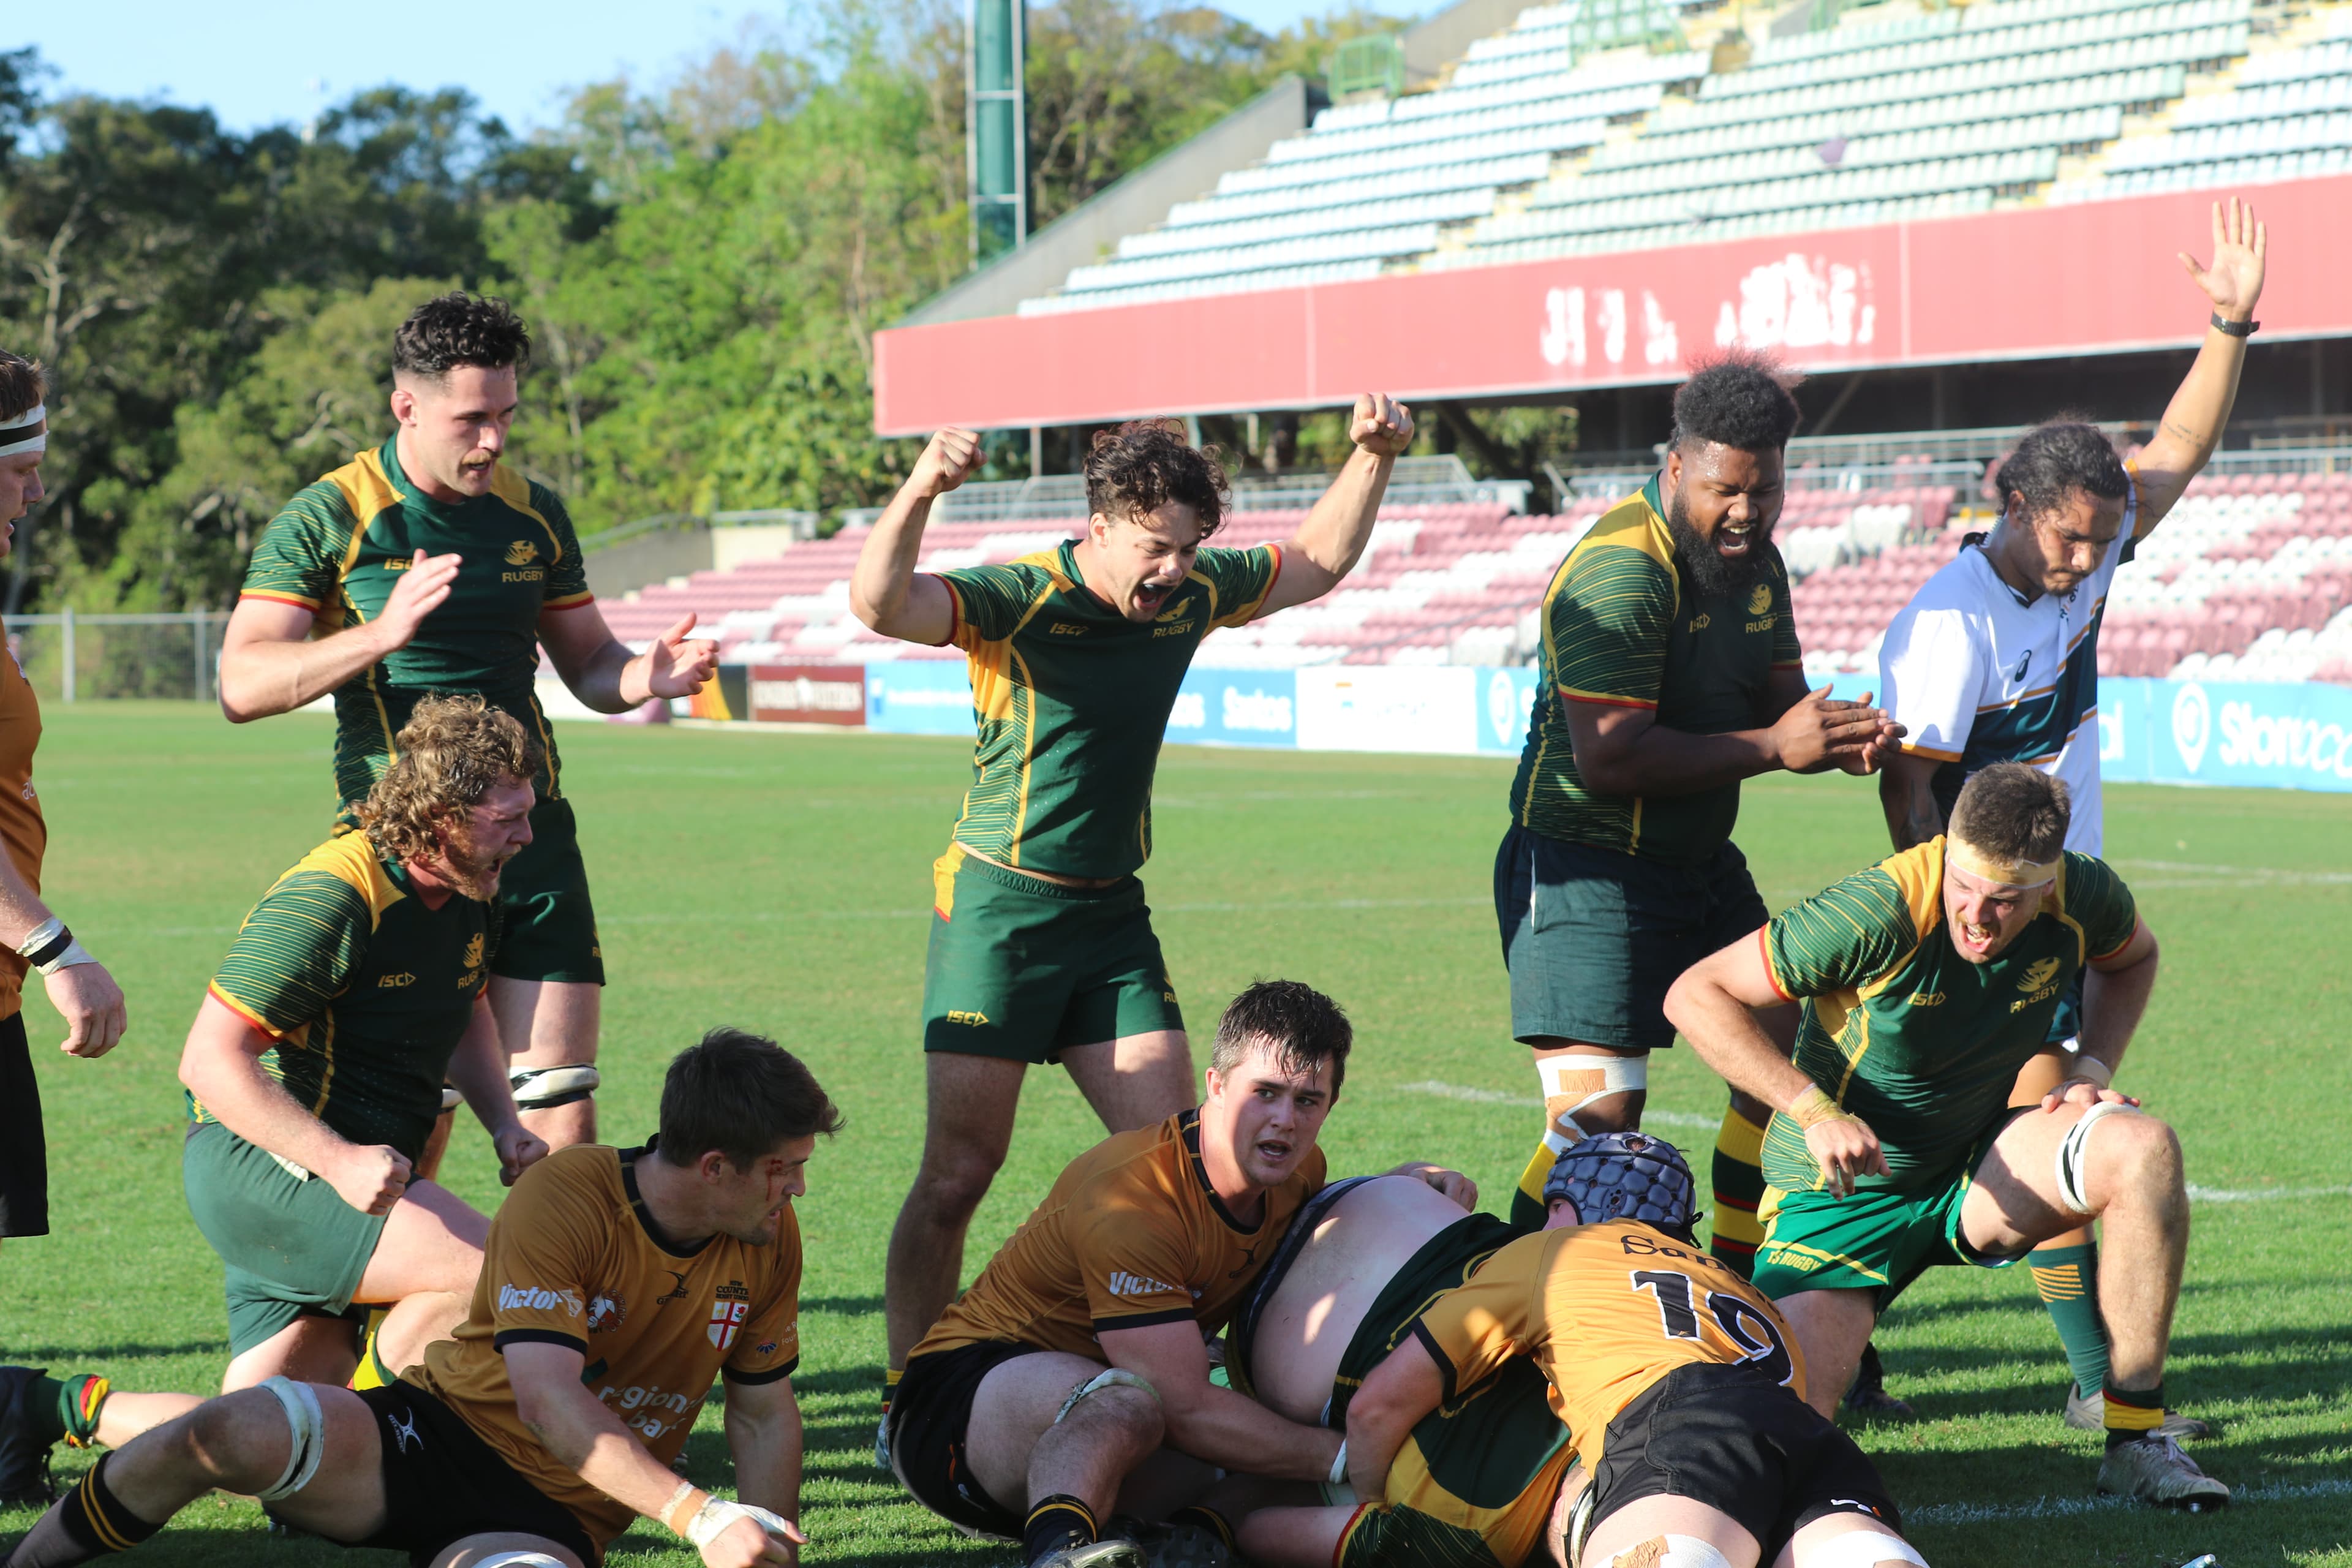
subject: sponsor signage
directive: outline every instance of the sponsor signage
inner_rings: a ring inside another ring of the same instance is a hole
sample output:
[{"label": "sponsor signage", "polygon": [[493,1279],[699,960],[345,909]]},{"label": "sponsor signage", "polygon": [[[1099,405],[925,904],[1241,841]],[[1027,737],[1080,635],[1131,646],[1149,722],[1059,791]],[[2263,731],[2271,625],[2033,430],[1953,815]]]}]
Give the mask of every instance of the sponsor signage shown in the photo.
[{"label": "sponsor signage", "polygon": [[2104,779],[2193,784],[2352,791],[2352,688],[2325,683],[2277,684],[2134,679],[2101,681],[2102,769]]},{"label": "sponsor signage", "polygon": [[755,721],[816,723],[858,727],[866,723],[866,667],[859,665],[752,665],[748,669],[748,717]]},{"label": "sponsor signage", "polygon": [[1188,670],[1171,710],[1165,734],[1169,742],[1291,748],[1297,745],[1298,674],[1291,669],[1195,669]]},{"label": "sponsor signage", "polygon": [[[986,318],[885,331],[876,335],[875,426],[881,435],[924,435],[942,425],[1011,426],[1085,423],[1153,414],[1342,405],[1367,386],[1412,398],[1539,395],[1577,388],[1677,382],[1693,356],[1735,343],[1767,350],[1807,372],[2127,352],[2195,344],[2204,331],[2205,307],[2182,279],[2173,254],[2209,246],[2210,191],[2193,191],[1895,224],[1454,269],[1041,315]],[[2266,185],[2264,210],[2295,216],[2296,243],[2275,255],[2262,306],[2266,341],[2352,331],[2352,292],[2341,288],[2337,260],[2352,245],[2352,175]],[[2099,265],[2052,275],[2050,256],[2098,257]]]},{"label": "sponsor signage", "polygon": [[896,733],[974,736],[975,723],[967,665],[962,659],[910,659],[877,662],[866,668],[866,724],[871,731]]},{"label": "sponsor signage", "polygon": [[1325,665],[1297,670],[1298,699],[1297,745],[1307,750],[1473,754],[1479,752],[1484,716],[1479,668],[1466,666],[1425,667]]}]

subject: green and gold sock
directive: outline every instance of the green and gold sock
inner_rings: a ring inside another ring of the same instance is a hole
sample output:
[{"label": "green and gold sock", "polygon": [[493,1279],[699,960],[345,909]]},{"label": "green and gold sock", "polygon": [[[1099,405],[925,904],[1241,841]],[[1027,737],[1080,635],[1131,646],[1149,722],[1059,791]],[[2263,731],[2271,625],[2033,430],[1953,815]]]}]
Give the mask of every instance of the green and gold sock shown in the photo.
[{"label": "green and gold sock", "polygon": [[1751,1277],[1755,1256],[1764,1236],[1756,1214],[1767,1185],[1760,1166],[1761,1144],[1766,1130],[1742,1114],[1736,1107],[1727,1107],[1720,1125],[1712,1163],[1712,1180],[1715,1208],[1709,1252],[1744,1279]]},{"label": "green and gold sock", "polygon": [[2085,1399],[2097,1397],[2105,1384],[2109,1366],[2109,1342],[2098,1305],[2096,1288],[2096,1247],[2092,1244],[2037,1250],[2029,1253],[2028,1261],[2038,1293],[2058,1331],[2079,1394]]},{"label": "green and gold sock", "polygon": [[2107,1447],[2112,1448],[2123,1443],[2147,1437],[2160,1428],[2164,1420],[2164,1397],[2161,1384],[2146,1391],[2124,1391],[2109,1381],[2103,1389],[2104,1423]]},{"label": "green and gold sock", "polygon": [[110,1379],[101,1374],[79,1374],[59,1381],[58,1409],[63,1428],[62,1439],[69,1447],[81,1448],[92,1446],[102,1408],[111,1390]]},{"label": "green and gold sock", "polygon": [[1559,1154],[1571,1142],[1547,1125],[1545,1134],[1535,1149],[1520,1178],[1512,1201],[1508,1220],[1515,1228],[1532,1231],[1541,1229],[1548,1216],[1548,1207],[1543,1197],[1544,1185]]},{"label": "green and gold sock", "polygon": [[363,1335],[359,1364],[346,1386],[357,1391],[388,1386],[396,1381],[396,1375],[383,1360],[379,1352],[380,1330],[389,1311],[389,1307],[376,1306],[370,1309]]}]

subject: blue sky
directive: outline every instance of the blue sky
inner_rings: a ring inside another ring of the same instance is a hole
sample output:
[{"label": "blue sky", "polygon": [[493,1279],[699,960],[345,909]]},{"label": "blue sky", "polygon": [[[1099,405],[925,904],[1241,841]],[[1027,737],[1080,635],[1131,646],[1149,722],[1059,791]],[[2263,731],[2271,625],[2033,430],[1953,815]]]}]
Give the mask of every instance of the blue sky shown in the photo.
[{"label": "blue sky", "polygon": [[[395,81],[419,89],[461,84],[516,130],[549,123],[559,112],[568,89],[623,73],[649,85],[664,79],[681,62],[740,35],[748,11],[741,5],[680,0],[656,5],[611,0],[500,0],[417,11],[339,0],[239,0],[209,6],[144,0],[8,5],[0,18],[0,52],[32,44],[58,71],[49,88],[210,105],[228,128],[242,131],[275,121],[299,122],[358,89]],[[1267,28],[1328,10],[1330,0],[1222,0],[1223,9]],[[1433,9],[1439,0],[1372,0],[1376,9],[1400,16]]]}]

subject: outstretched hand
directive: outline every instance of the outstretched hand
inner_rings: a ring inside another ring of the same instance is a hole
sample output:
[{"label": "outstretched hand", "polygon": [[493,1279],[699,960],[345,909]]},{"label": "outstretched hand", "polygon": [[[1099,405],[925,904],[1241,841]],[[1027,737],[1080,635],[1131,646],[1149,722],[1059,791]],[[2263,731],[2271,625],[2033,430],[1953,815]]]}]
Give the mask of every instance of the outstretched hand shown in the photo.
[{"label": "outstretched hand", "polygon": [[648,697],[667,700],[690,696],[699,691],[714,673],[718,661],[716,641],[688,638],[698,619],[691,612],[657,637],[643,655]]},{"label": "outstretched hand", "polygon": [[1384,394],[1362,394],[1356,399],[1350,428],[1350,441],[1377,457],[1391,458],[1403,455],[1412,441],[1415,426],[1408,406]]},{"label": "outstretched hand", "polygon": [[2252,205],[2233,196],[2225,204],[2215,202],[2211,209],[2213,259],[2208,268],[2185,252],[2176,253],[2190,277],[2210,300],[2217,314],[2234,322],[2251,320],[2263,286],[2266,271],[2266,226],[2257,221]]}]

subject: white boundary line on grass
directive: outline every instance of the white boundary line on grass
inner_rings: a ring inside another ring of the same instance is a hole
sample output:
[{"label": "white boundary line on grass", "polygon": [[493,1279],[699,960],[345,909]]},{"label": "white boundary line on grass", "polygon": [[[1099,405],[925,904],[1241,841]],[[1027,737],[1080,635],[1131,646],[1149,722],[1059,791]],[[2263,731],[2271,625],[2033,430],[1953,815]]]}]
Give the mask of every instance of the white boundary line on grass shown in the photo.
[{"label": "white boundary line on grass", "polygon": [[[2186,1189],[2192,1201],[2229,1204],[2352,1196],[2352,1185],[2237,1189],[2213,1188],[2191,1184]],[[1396,1091],[1465,1101],[1540,1109],[1544,1103],[1542,1098],[1451,1084],[1437,1080],[1423,1080],[1393,1086]],[[1720,1117],[1645,1109],[1643,1124],[1714,1130],[1720,1127]]]},{"label": "white boundary line on grass", "polygon": [[[1961,1525],[2011,1522],[2067,1517],[2139,1507],[2136,1500],[2110,1494],[2076,1498],[2043,1498],[2021,1504],[1946,1503],[1903,1509],[1905,1524]],[[2352,1493],[2352,1479],[2335,1478],[2299,1485],[2271,1485],[2233,1489],[2232,1504],[2304,1500]]]}]

